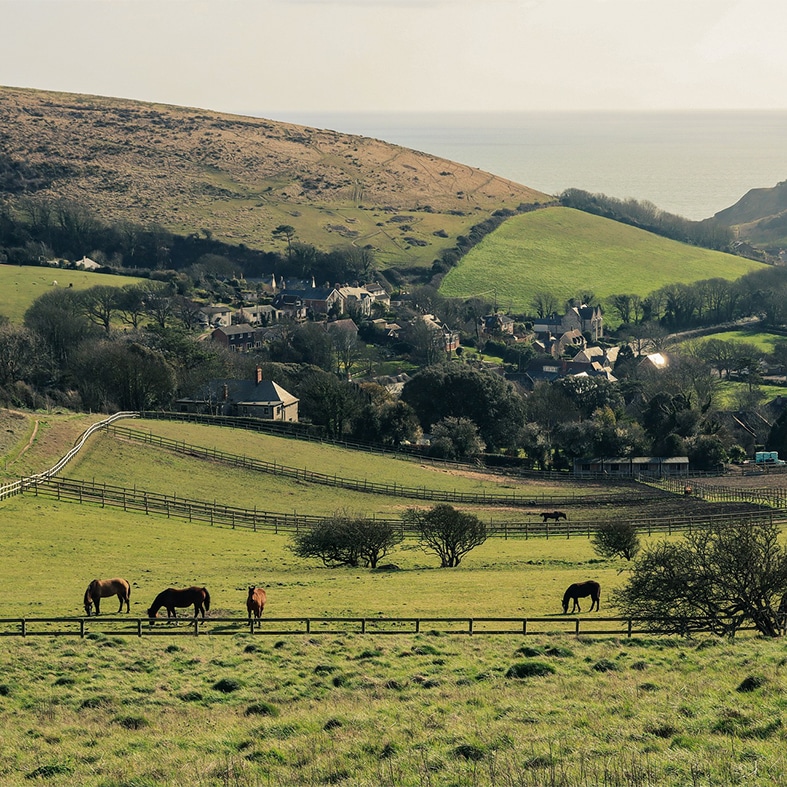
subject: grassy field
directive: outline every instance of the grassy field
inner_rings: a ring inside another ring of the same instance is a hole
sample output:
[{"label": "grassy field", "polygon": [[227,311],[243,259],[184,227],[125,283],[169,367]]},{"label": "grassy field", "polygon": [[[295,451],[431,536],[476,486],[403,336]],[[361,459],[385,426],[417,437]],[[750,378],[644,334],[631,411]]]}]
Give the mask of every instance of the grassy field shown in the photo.
[{"label": "grassy field", "polygon": [[[429,632],[395,635],[328,634],[130,637],[95,633],[85,638],[5,638],[0,653],[0,785],[40,780],[48,784],[92,787],[314,785],[597,785],[774,784],[787,777],[783,740],[785,660],[781,643],[743,637],[733,642],[710,639],[575,637],[564,635],[447,635]],[[247,583],[268,588],[267,616],[560,616],[559,599],[569,580],[594,577],[602,582],[602,614],[610,614],[609,591],[625,579],[621,563],[596,559],[586,539],[492,542],[472,552],[458,569],[438,569],[426,554],[412,548],[397,555],[401,572],[329,569],[295,559],[283,537],[173,522],[161,518],[44,501],[28,496],[3,503],[1,522],[3,592],[0,609],[2,617],[80,615],[84,588],[93,575],[124,574],[132,581],[131,616],[139,616],[164,585],[204,584],[212,591],[211,616],[242,616]],[[116,612],[108,599],[103,612]]]},{"label": "grassy field", "polygon": [[139,282],[139,278],[102,274],[80,270],[72,270],[44,267],[17,266],[0,264],[0,313],[14,323],[21,323],[27,308],[39,297],[55,286],[64,287],[72,286],[77,290],[84,290],[94,286],[105,285],[121,287]]},{"label": "grassy field", "polygon": [[[787,780],[784,738],[786,672],[783,645],[744,635],[736,640],[531,634],[461,636],[426,630],[420,634],[251,634],[142,637],[92,632],[86,637],[4,637],[0,660],[0,786],[27,782],[95,787],[318,785],[376,786],[477,785],[523,786],[769,785]],[[56,502],[29,494],[0,503],[0,617],[81,616],[84,588],[94,576],[124,575],[132,582],[131,617],[141,617],[157,592],[168,585],[206,584],[212,595],[211,617],[244,617],[246,586],[259,583],[269,591],[265,616],[552,617],[561,621],[560,598],[569,582],[593,578],[602,584],[602,615],[614,614],[609,593],[626,580],[626,561],[597,558],[588,539],[490,540],[467,555],[460,568],[439,569],[435,557],[406,542],[391,555],[401,570],[380,572],[360,568],[330,569],[295,557],[285,536],[195,524],[100,507]],[[103,438],[90,442],[78,470],[120,475],[132,483],[180,481],[180,494],[208,483],[196,465],[157,451]],[[66,416],[4,413],[6,432],[0,453],[9,465],[44,466],[89,419]],[[327,448],[288,441],[279,448],[307,465],[332,461]],[[390,473],[392,467],[437,475],[429,468],[364,455],[360,460],[368,473]],[[261,481],[226,470],[225,493],[238,494]],[[215,429],[213,443],[256,445],[249,434]],[[204,426],[185,432],[195,442],[209,442]],[[115,614],[114,600],[106,600],[103,613]],[[338,507],[346,493],[332,491]]]},{"label": "grassy field", "polygon": [[509,220],[470,251],[460,264],[446,275],[440,290],[444,296],[461,297],[496,293],[501,308],[528,312],[534,292],[551,292],[560,300],[575,296],[578,291],[591,291],[600,299],[616,293],[635,293],[642,296],[669,283],[690,283],[697,280],[715,277],[735,279],[758,267],[758,263],[738,257],[678,243],[623,224],[567,208],[550,208],[517,216]]},{"label": "grassy field", "polygon": [[694,343],[700,344],[711,339],[723,341],[739,342],[751,344],[757,347],[762,353],[772,353],[776,344],[782,342],[787,342],[787,337],[782,334],[770,333],[766,331],[758,330],[737,329],[739,330],[722,331],[710,334],[690,340]]}]

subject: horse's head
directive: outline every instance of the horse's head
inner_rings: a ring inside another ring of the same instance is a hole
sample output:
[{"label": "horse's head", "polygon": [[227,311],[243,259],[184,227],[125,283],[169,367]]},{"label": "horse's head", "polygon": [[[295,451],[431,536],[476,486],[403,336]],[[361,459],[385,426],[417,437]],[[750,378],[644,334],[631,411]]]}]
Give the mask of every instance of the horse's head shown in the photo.
[{"label": "horse's head", "polygon": [[87,616],[91,616],[92,606],[92,601],[86,599],[84,603],[84,605],[85,611]]},{"label": "horse's head", "polygon": [[152,607],[147,610],[147,616],[149,619],[149,625],[152,626],[154,625],[157,616],[157,612]]}]

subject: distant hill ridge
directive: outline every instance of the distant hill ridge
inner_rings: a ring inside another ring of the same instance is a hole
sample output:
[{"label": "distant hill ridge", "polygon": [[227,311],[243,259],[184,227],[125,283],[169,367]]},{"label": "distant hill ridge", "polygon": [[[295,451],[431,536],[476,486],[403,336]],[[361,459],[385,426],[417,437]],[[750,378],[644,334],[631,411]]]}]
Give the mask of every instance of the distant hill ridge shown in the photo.
[{"label": "distant hill ridge", "polygon": [[34,194],[83,203],[105,221],[126,221],[144,226],[157,225],[180,233],[205,232],[225,241],[255,248],[276,248],[270,232],[282,223],[296,227],[297,239],[327,250],[352,243],[374,247],[380,260],[427,265],[464,232],[496,211],[552,199],[547,195],[474,168],[370,138],[275,121],[129,100],[0,86],[0,195],[13,199]]},{"label": "distant hill ridge", "polygon": [[759,188],[750,190],[735,204],[715,214],[714,218],[724,224],[735,228],[739,237],[754,244],[787,247],[787,179],[770,188]]}]

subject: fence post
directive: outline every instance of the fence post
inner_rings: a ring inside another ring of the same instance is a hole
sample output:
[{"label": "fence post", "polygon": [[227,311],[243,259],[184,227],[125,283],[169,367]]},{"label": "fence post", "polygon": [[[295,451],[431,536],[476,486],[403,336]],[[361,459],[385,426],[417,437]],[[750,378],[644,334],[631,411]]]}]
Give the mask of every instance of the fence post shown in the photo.
[{"label": "fence post", "polygon": [[471,637],[472,636],[473,632],[473,620],[472,618],[468,620],[468,633]]},{"label": "fence post", "polygon": [[580,619],[576,617],[575,622],[575,634],[577,637],[580,633]]}]

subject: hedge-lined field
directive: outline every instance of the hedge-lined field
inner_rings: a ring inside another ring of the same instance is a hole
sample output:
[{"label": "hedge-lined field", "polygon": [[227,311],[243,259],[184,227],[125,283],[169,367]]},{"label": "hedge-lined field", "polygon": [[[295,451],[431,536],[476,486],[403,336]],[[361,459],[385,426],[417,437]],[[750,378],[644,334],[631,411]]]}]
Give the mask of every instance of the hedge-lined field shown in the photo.
[{"label": "hedge-lined field", "polygon": [[490,298],[494,291],[501,308],[528,313],[532,311],[531,300],[536,292],[550,292],[561,302],[582,292],[592,291],[599,300],[618,293],[633,293],[643,296],[667,284],[686,283],[716,277],[733,280],[762,265],[743,258],[680,243],[607,219],[567,208],[549,208],[512,217],[470,251],[456,268],[449,271],[439,290],[444,296],[465,298],[483,294]]}]

